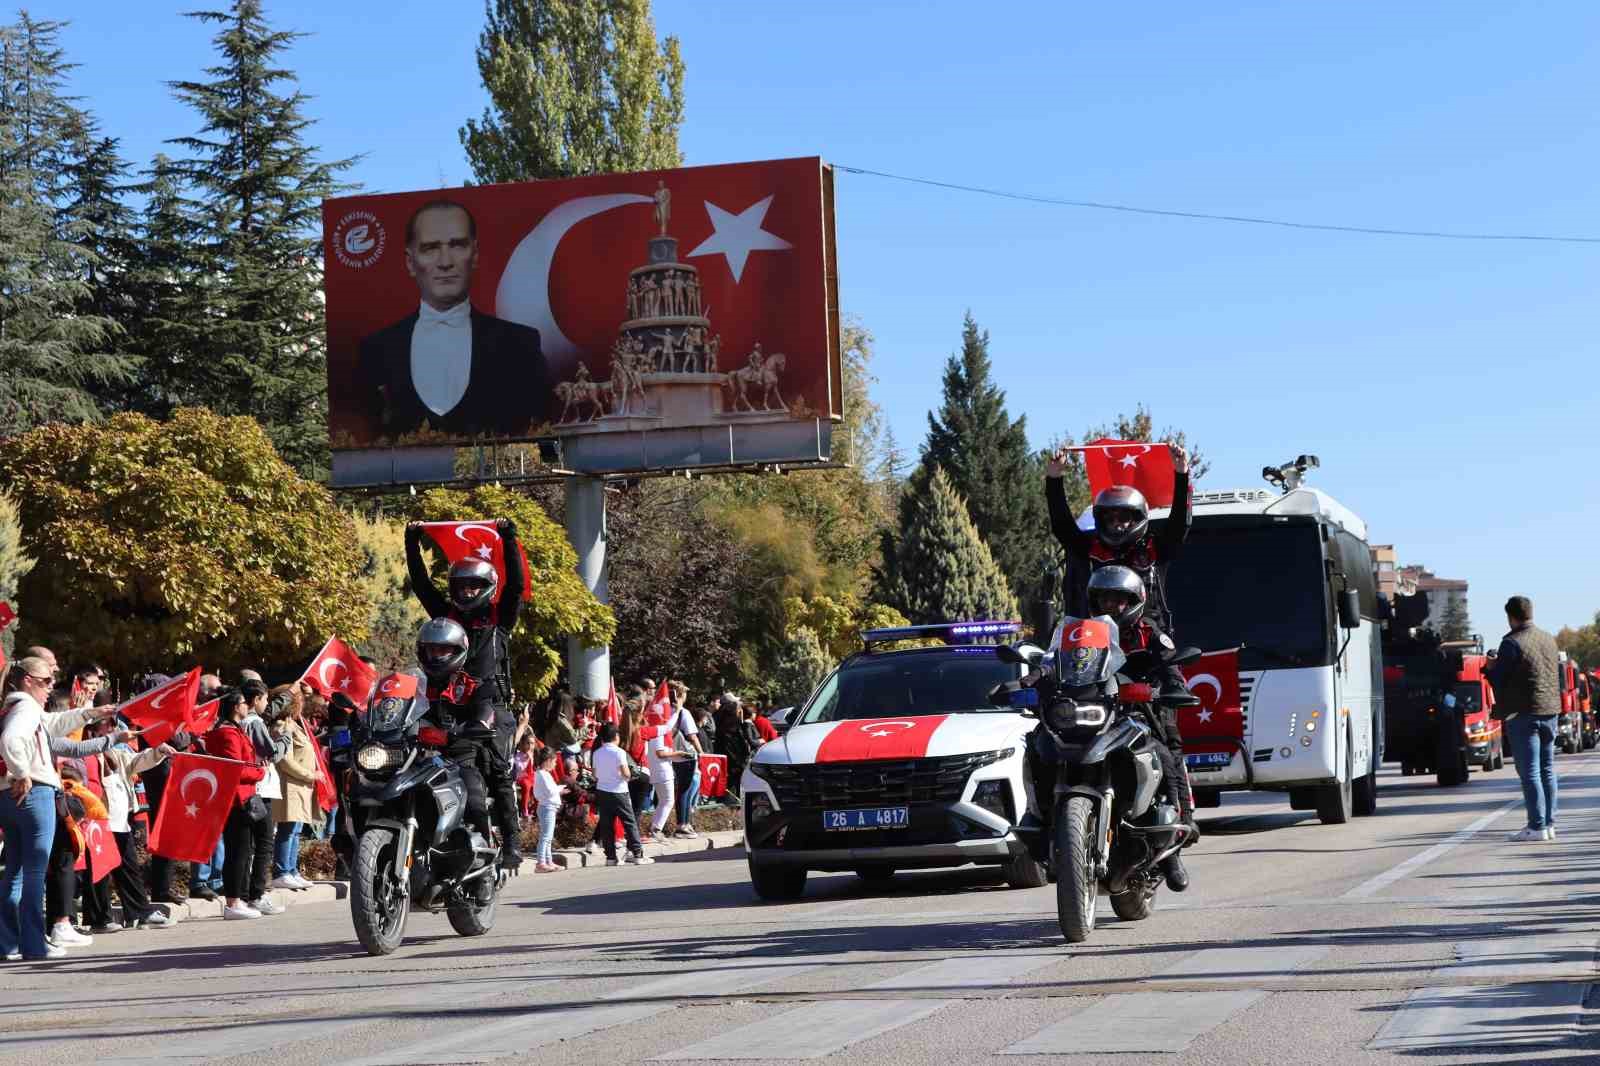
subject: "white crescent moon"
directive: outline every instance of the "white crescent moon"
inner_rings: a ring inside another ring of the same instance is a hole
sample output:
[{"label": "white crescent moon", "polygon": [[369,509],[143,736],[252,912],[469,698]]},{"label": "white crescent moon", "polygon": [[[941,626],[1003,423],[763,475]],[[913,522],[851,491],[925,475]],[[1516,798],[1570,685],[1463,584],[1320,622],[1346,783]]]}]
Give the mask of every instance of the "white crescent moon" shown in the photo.
[{"label": "white crescent moon", "polygon": [[329,667],[336,667],[345,672],[347,677],[349,674],[349,668],[341,661],[334,659],[328,659],[323,662],[319,668],[318,673],[319,680],[326,686],[332,688],[332,683],[328,678]]},{"label": "white crescent moon", "polygon": [[1222,695],[1220,681],[1215,675],[1208,673],[1196,675],[1188,680],[1191,691],[1198,686],[1209,685],[1213,688],[1216,694],[1211,703],[1214,705],[1219,703]]},{"label": "white crescent moon", "polygon": [[169,696],[177,690],[177,685],[173,687],[169,687],[159,692],[152,700],[150,706],[152,710],[158,710]]},{"label": "white crescent moon", "polygon": [[202,769],[191,770],[180,782],[179,789],[180,798],[188,799],[186,789],[189,782],[197,779],[208,783],[210,787],[207,801],[216,795],[219,783],[214,773],[207,769]]},{"label": "white crescent moon", "polygon": [[98,855],[101,849],[100,839],[104,835],[99,821],[89,821],[87,834],[89,844]]},{"label": "white crescent moon", "polygon": [[561,360],[579,355],[579,349],[562,332],[549,302],[549,276],[554,256],[562,239],[573,226],[590,217],[623,205],[654,203],[651,197],[634,194],[608,194],[573,199],[559,205],[547,213],[518,244],[502,273],[496,296],[495,313],[499,317],[534,328],[539,332],[541,350],[546,359]]},{"label": "white crescent moon", "polygon": [[870,722],[863,724],[859,730],[865,732],[874,729],[884,728],[890,726],[897,726],[908,729],[915,728],[915,723],[907,721],[887,721],[883,722]]},{"label": "white crescent moon", "polygon": [[1081,624],[1072,629],[1066,636],[1066,642],[1074,644],[1081,640],[1083,636],[1083,625]]},{"label": "white crescent moon", "polygon": [[474,531],[485,532],[491,537],[493,542],[498,543],[501,539],[496,529],[485,525],[462,523],[455,527],[454,532],[458,539],[471,546],[477,543],[488,543],[469,539],[466,535],[466,531]]}]

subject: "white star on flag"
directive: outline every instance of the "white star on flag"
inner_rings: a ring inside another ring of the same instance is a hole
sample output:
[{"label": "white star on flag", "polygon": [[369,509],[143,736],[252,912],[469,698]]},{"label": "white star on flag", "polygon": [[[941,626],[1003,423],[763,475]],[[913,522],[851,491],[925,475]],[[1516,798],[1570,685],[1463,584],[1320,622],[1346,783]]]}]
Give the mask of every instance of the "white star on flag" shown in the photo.
[{"label": "white star on flag", "polygon": [[871,732],[870,736],[877,737],[886,737],[892,735],[891,731],[884,730],[880,731]]},{"label": "white star on flag", "polygon": [[190,802],[185,808],[187,816],[191,818],[195,818],[198,816],[199,806]]},{"label": "white star on flag", "polygon": [[724,255],[736,283],[740,281],[749,253],[757,250],[787,250],[793,247],[790,243],[763,229],[762,223],[774,197],[770,195],[742,212],[734,214],[724,210],[705,200],[704,204],[714,227],[714,233],[687,255],[693,257],[720,254]]},{"label": "white star on flag", "polygon": [[1212,712],[1208,709],[1202,708],[1198,714],[1198,720],[1203,723],[1211,722]]},{"label": "white star on flag", "polygon": [[1133,468],[1137,466],[1138,462],[1138,456],[1130,452],[1117,461],[1126,468]]},{"label": "white star on flag", "polygon": [[476,553],[483,559],[488,560],[492,555],[492,550],[486,545],[481,545],[476,549]]}]

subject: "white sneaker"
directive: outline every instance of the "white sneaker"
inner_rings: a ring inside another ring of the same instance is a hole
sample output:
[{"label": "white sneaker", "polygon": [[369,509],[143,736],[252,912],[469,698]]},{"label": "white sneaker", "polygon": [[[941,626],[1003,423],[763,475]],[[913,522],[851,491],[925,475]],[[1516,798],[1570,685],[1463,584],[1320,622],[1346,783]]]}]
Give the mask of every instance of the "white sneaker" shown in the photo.
[{"label": "white sneaker", "polygon": [[225,906],[223,912],[223,920],[234,920],[257,919],[263,917],[262,912],[247,904],[241,904],[237,906]]},{"label": "white sneaker", "polygon": [[36,957],[26,961],[43,961],[61,959],[66,957],[68,953],[65,948],[47,941],[46,948],[46,954],[41,957]]},{"label": "white sneaker", "polygon": [[22,961],[22,954],[20,950],[16,950],[6,953],[4,956],[4,961],[9,962]]},{"label": "white sneaker", "polygon": [[146,927],[157,928],[168,927],[175,924],[171,919],[167,912],[159,908],[154,908],[142,922]]},{"label": "white sneaker", "polygon": [[656,861],[652,858],[641,854],[642,855],[630,855],[626,861],[628,864],[637,865],[643,865],[652,864]]},{"label": "white sneaker", "polygon": [[691,826],[689,827],[680,828],[678,835],[687,838],[695,838],[699,835],[695,829]]},{"label": "white sneaker", "polygon": [[269,882],[268,887],[272,889],[289,890],[298,890],[299,887],[293,875],[282,875],[275,878]]},{"label": "white sneaker", "polygon": [[1518,842],[1541,841],[1545,839],[1544,830],[1529,828],[1525,828],[1509,835],[1507,839],[1512,842]]},{"label": "white sneaker", "polygon": [[614,867],[619,865],[619,860],[615,858],[607,858],[604,864],[608,867]]},{"label": "white sneaker", "polygon": [[71,945],[80,946],[85,946],[93,944],[93,937],[77,931],[69,922],[58,922],[52,929],[49,939],[51,943],[63,946]]},{"label": "white sneaker", "polygon": [[95,934],[108,934],[120,931],[124,928],[122,924],[114,921],[99,925],[93,926],[91,932]]},{"label": "white sneaker", "polygon": [[1554,841],[1557,839],[1557,835],[1555,827],[1551,826],[1545,828],[1543,831],[1543,839],[1546,841]]},{"label": "white sneaker", "polygon": [[305,890],[313,887],[314,882],[306,879],[302,876],[298,874],[293,874],[293,879],[295,883],[294,887],[298,890]]},{"label": "white sneaker", "polygon": [[258,899],[250,901],[249,905],[264,915],[274,915],[283,913],[287,908],[282,905],[278,904],[269,897],[264,896]]}]

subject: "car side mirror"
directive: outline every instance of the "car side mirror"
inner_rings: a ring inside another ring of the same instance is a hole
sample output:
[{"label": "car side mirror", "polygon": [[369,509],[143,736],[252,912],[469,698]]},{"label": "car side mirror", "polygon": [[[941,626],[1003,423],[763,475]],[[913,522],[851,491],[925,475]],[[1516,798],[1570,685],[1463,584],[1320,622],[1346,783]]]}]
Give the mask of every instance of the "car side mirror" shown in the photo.
[{"label": "car side mirror", "polygon": [[1345,629],[1358,629],[1361,621],[1359,597],[1356,589],[1345,589],[1338,594],[1338,613],[1340,626]]}]

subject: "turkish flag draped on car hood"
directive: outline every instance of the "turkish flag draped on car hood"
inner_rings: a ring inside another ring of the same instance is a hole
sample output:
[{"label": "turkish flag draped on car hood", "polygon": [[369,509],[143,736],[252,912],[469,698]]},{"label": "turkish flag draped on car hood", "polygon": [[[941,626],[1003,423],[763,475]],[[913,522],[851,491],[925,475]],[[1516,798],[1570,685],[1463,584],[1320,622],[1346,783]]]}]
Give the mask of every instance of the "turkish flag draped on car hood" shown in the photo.
[{"label": "turkish flag draped on car hood", "polygon": [[[445,557],[449,565],[468,557],[491,562],[499,578],[494,597],[496,603],[504,591],[506,575],[503,541],[494,521],[445,521],[421,523],[421,528]],[[525,575],[530,572],[525,551],[519,542],[518,547]],[[524,601],[531,595],[531,580],[524,592]]]},{"label": "turkish flag draped on car hood", "polygon": [[1174,473],[1171,450],[1165,443],[1147,443],[1101,438],[1084,445],[1084,461],[1092,498],[1105,488],[1127,485],[1138,489],[1145,497],[1151,509],[1172,506]]},{"label": "turkish flag draped on car hood", "polygon": [[840,722],[822,741],[817,750],[815,761],[819,763],[883,759],[919,758],[925,756],[935,731],[949,719],[950,715],[937,715]]},{"label": "turkish flag draped on car hood", "polygon": [[149,848],[152,853],[180,861],[208,862],[213,853],[235,799],[239,781],[245,766],[242,762],[186,753],[171,756],[169,774],[157,820],[150,833]]},{"label": "turkish flag draped on car hood", "polygon": [[330,638],[300,678],[325,698],[330,698],[336,693],[342,693],[359,707],[365,707],[371,696],[377,677],[376,669],[362,661],[353,648],[338,638]]},{"label": "turkish flag draped on car hood", "polygon": [[1225,740],[1244,740],[1244,722],[1237,648],[1205,654],[1200,659],[1181,668],[1191,693],[1202,701],[1199,707],[1180,708],[1176,714],[1186,753],[1240,752],[1240,747]]}]

